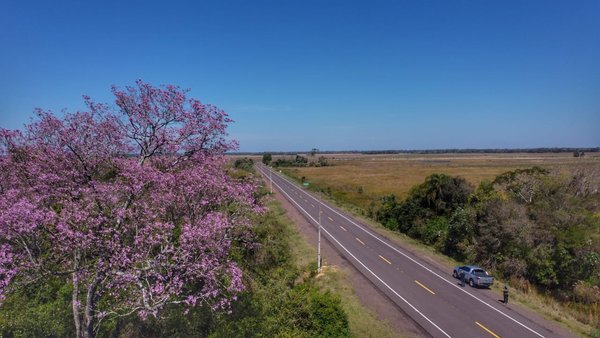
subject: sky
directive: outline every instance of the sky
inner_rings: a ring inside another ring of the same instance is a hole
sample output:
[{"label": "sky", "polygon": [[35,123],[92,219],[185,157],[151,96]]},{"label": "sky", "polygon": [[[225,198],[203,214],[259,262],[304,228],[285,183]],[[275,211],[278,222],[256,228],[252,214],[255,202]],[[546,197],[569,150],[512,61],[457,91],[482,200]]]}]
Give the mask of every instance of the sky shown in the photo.
[{"label": "sky", "polygon": [[30,121],[36,106],[56,112],[84,110],[82,95],[89,95],[96,101],[114,104],[110,85],[127,86],[140,79],[156,85],[172,84],[191,89],[190,96],[225,110],[235,122],[228,129],[229,137],[239,141],[241,152],[327,150],[574,147],[600,147],[600,1],[475,1],[471,0],[357,1],[306,0],[248,1],[0,1],[0,127],[18,129]]}]

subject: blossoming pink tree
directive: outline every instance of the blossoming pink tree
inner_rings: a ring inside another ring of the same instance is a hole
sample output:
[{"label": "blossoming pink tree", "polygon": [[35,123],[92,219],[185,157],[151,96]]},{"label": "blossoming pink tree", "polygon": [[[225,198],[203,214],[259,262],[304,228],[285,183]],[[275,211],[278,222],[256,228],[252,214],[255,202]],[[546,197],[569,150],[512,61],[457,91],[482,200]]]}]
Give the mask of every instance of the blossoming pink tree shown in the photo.
[{"label": "blossoming pink tree", "polygon": [[232,241],[244,233],[241,229],[249,225],[248,214],[261,211],[254,199],[255,186],[231,179],[224,170],[224,152],[236,148],[236,143],[226,141],[226,127],[230,120],[224,112],[214,107],[186,97],[186,92],[173,85],[157,88],[138,80],[135,87],[113,88],[117,107],[94,103],[86,96],[87,110],[58,118],[49,112],[37,110],[37,119],[22,131],[0,130],[0,302],[12,288],[50,276],[64,276],[72,285],[72,309],[77,337],[93,337],[102,318],[135,314],[143,318],[149,315],[157,316],[166,305],[176,303],[185,308],[203,304],[214,309],[225,309],[243,288],[241,269],[228,258]]}]

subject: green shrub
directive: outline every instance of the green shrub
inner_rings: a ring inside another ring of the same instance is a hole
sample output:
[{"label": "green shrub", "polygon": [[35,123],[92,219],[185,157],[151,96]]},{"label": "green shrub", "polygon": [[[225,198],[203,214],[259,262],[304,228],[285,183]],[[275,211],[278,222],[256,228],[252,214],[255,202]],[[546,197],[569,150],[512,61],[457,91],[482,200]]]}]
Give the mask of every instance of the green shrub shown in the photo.
[{"label": "green shrub", "polygon": [[74,329],[71,308],[71,287],[66,281],[59,278],[53,278],[47,284],[33,283],[22,287],[9,294],[0,307],[0,337],[59,337],[74,336]]}]

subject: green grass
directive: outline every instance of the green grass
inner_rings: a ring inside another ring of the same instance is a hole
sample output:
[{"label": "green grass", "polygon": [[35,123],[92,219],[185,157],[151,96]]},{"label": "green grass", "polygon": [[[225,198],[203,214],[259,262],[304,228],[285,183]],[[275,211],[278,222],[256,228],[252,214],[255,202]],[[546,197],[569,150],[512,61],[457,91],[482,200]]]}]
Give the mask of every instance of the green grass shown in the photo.
[{"label": "green grass", "polygon": [[323,289],[328,289],[341,296],[342,305],[348,316],[351,333],[353,337],[375,337],[379,338],[394,337],[398,337],[401,333],[396,332],[391,326],[383,321],[378,320],[373,312],[364,307],[354,292],[352,286],[348,281],[347,276],[348,272],[339,269],[334,266],[325,265],[322,270],[322,273],[317,276],[318,285]]},{"label": "green grass", "polygon": [[271,199],[267,204],[267,206],[276,216],[277,223],[287,228],[287,231],[290,235],[289,241],[293,252],[293,258],[297,267],[302,268],[308,266],[316,256],[316,252],[304,239],[288,216],[286,212],[278,201]]},{"label": "green grass", "polygon": [[[339,269],[337,267],[328,265],[326,260],[324,260],[324,265],[321,273],[316,276],[317,284],[322,290],[329,290],[341,297],[342,306],[347,314],[352,337],[375,337],[379,338],[394,337],[398,337],[399,333],[397,332],[387,323],[378,319],[375,313],[364,306],[357,297],[348,279],[347,272]],[[268,204],[268,208],[276,214],[277,220],[281,225],[289,229],[290,236],[289,240],[293,251],[293,255],[295,262],[300,269],[305,270],[307,266],[316,267],[315,259],[317,255],[316,249],[309,245],[304,238],[295,227],[278,201],[271,200]]]}]

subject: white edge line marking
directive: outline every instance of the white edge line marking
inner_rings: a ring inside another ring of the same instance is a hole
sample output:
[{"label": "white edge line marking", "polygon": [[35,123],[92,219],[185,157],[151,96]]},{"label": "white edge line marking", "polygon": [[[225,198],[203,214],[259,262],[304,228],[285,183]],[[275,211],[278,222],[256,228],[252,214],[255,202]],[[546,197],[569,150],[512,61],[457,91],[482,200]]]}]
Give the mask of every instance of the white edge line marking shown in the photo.
[{"label": "white edge line marking", "polygon": [[287,179],[281,175],[275,172],[276,175],[287,182],[298,190],[309,196],[313,199],[322,204],[322,205],[348,221],[371,236],[387,246],[423,268],[444,281],[459,290],[463,292],[507,318],[540,337],[544,337],[543,335],[532,329],[498,309],[494,307],[485,301],[459,287],[453,283],[420,263],[399,250],[372,233],[342,214],[322,202],[307,192],[297,187]]},{"label": "white edge line marking", "polygon": [[[422,313],[414,306],[399,294],[378,276],[356,257],[322,226],[321,225],[321,230],[323,231],[342,248],[364,268],[392,292],[431,324],[446,336],[450,338],[452,337],[450,336],[431,320]],[[283,190],[276,182],[273,182],[285,195],[289,197],[291,201],[307,215],[313,222],[317,223],[317,221],[303,208],[295,201],[291,197],[288,193]]]}]

